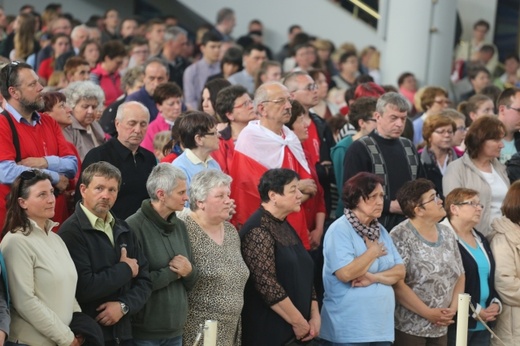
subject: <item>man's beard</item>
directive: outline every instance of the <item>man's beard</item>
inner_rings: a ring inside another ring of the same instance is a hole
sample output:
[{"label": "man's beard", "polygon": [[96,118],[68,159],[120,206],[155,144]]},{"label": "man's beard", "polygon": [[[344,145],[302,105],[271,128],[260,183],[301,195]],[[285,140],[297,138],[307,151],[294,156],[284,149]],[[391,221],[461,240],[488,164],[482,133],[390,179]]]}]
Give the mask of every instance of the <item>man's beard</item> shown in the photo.
[{"label": "man's beard", "polygon": [[39,111],[43,109],[45,104],[43,98],[38,100],[33,101],[29,101],[25,98],[21,98],[19,102],[21,106],[25,111],[29,113],[30,112]]}]

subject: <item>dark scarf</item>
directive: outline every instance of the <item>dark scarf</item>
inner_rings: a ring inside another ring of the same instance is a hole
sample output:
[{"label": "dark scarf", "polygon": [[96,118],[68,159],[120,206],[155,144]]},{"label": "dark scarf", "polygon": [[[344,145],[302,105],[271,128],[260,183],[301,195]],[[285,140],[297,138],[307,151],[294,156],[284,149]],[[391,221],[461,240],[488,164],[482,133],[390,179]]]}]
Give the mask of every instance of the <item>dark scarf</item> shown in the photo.
[{"label": "dark scarf", "polygon": [[345,208],[344,213],[347,219],[350,223],[358,235],[363,238],[366,236],[368,239],[374,241],[379,239],[380,235],[380,228],[377,219],[372,220],[369,226],[364,225],[357,217],[351,209]]}]

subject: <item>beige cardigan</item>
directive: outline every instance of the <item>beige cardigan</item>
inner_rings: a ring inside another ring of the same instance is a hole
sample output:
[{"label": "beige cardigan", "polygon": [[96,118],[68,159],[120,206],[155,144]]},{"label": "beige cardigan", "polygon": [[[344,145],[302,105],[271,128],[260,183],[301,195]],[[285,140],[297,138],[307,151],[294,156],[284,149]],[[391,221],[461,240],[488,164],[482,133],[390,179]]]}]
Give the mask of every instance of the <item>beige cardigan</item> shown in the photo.
[{"label": "beige cardigan", "polygon": [[[63,241],[58,235],[51,231],[47,233],[31,221],[33,230],[27,237],[20,232],[6,234],[1,243],[0,247],[5,259],[9,283],[9,290],[11,297],[11,320],[9,341],[18,342],[22,344],[45,346],[68,346],[74,341],[74,335],[69,326],[72,319],[73,312],[81,311],[75,297],[77,274],[75,266]],[[56,224],[49,220],[45,228],[49,230]]]}]

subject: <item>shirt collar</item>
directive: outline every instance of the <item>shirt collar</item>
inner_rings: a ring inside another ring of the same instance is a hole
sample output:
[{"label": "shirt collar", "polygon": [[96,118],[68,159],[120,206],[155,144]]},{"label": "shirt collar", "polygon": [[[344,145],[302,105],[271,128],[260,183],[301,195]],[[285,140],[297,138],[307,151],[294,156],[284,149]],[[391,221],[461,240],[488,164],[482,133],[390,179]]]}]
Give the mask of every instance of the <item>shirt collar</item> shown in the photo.
[{"label": "shirt collar", "polygon": [[207,169],[209,161],[213,160],[211,156],[207,156],[209,157],[204,161],[203,161],[199,158],[189,149],[185,149],[184,151],[186,154],[187,159],[195,165],[203,164]]},{"label": "shirt collar", "polygon": [[109,211],[105,220],[95,215],[87,208],[82,204],[84,203],[79,203],[80,206],[87,217],[92,227],[96,229],[96,224],[97,222],[101,222],[102,224],[109,223],[113,228],[115,221],[115,220],[110,212]]},{"label": "shirt collar", "polygon": [[18,123],[24,123],[33,126],[40,122],[41,117],[39,113],[35,112],[32,113],[31,119],[31,123],[30,123],[11,105],[7,102],[6,101],[6,105],[5,110],[11,114],[12,114],[15,119]]}]

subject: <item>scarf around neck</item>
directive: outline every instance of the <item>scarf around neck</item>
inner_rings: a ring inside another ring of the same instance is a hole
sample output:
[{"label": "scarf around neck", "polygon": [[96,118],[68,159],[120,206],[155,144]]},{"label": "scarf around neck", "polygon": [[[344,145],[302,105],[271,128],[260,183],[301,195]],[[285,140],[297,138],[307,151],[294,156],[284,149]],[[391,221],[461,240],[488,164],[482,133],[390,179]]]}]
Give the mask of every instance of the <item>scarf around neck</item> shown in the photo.
[{"label": "scarf around neck", "polygon": [[374,241],[379,239],[380,235],[380,228],[377,219],[372,220],[368,226],[364,225],[357,217],[351,209],[345,208],[344,213],[347,219],[350,223],[358,235],[362,238],[366,237],[370,240]]}]

